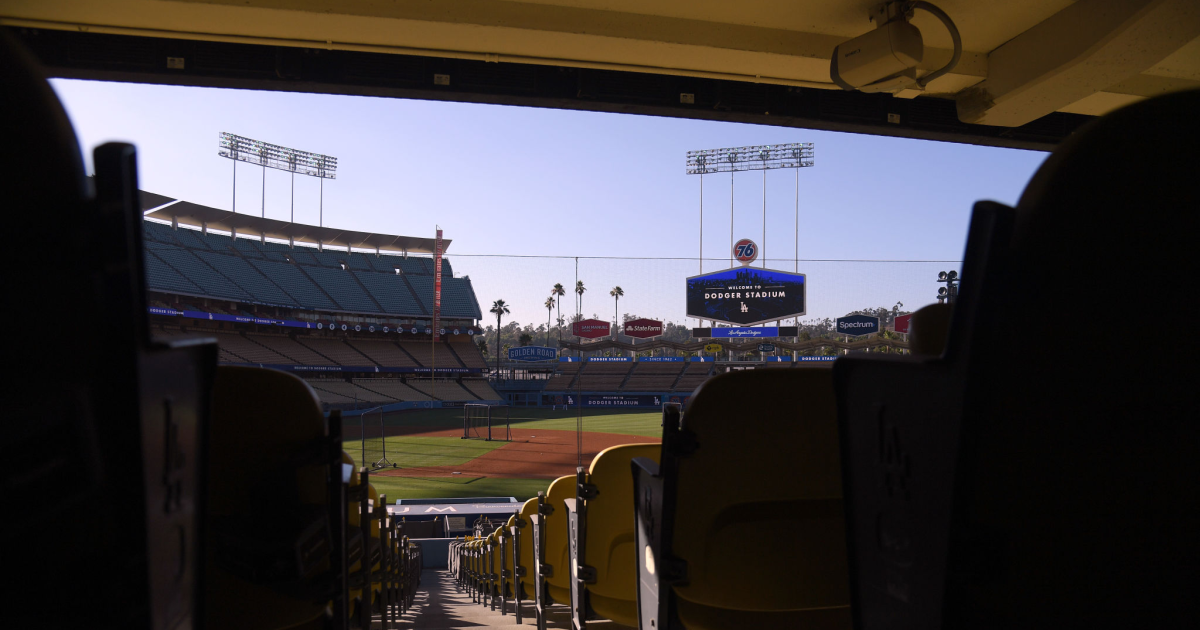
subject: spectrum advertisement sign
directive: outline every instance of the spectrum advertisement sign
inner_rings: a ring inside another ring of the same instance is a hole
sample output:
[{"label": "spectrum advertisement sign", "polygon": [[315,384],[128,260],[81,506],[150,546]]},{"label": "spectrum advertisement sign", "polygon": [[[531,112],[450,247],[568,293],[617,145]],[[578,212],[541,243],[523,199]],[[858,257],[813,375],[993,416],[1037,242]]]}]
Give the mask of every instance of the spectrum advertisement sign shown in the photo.
[{"label": "spectrum advertisement sign", "polygon": [[747,267],[740,267],[687,278],[687,317],[746,326],[806,315],[806,274]]},{"label": "spectrum advertisement sign", "polygon": [[879,333],[879,318],[861,315],[854,315],[838,318],[836,320],[836,329],[838,333],[851,336],[856,336]]}]

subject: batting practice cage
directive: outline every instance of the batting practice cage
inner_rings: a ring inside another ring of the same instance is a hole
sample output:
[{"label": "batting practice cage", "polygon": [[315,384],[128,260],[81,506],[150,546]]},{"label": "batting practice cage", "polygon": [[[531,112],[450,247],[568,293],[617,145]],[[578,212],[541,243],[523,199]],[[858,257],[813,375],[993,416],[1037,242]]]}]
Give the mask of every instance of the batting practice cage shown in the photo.
[{"label": "batting practice cage", "polygon": [[509,423],[509,407],[505,405],[497,405],[477,403],[469,403],[464,405],[464,433],[461,439],[481,439],[489,441],[493,439],[507,441],[511,441],[511,433]]},{"label": "batting practice cage", "polygon": [[361,427],[361,465],[376,469],[388,467],[394,467],[398,465],[388,459],[384,426],[384,416],[382,406],[363,411],[360,417]]}]

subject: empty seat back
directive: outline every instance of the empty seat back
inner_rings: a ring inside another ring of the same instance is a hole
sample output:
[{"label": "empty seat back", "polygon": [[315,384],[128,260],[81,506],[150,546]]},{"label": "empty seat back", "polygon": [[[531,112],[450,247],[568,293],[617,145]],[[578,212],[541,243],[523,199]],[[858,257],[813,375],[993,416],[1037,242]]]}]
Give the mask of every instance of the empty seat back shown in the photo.
[{"label": "empty seat back", "polygon": [[1200,91],[1144,101],[1103,117],[1064,142],[1034,175],[1015,211],[986,201],[976,204],[964,259],[963,282],[942,358],[909,360],[848,357],[835,363],[846,456],[846,482],[859,628],[1022,627],[1168,627],[1197,617],[1194,568],[1200,551],[1200,475],[1196,466],[1200,408],[1189,373],[1193,353],[1167,334],[1138,337],[1135,366],[1121,360],[1113,345],[1097,342],[1113,336],[1109,313],[1128,300],[1148,317],[1190,311],[1192,298],[1169,270],[1193,269],[1200,155],[1179,140],[1200,137]]},{"label": "empty seat back", "polygon": [[224,365],[218,369],[214,398],[214,418],[210,438],[209,506],[206,617],[215,626],[226,628],[288,627],[322,615],[329,593],[323,593],[321,575],[329,568],[328,467],[322,456],[327,424],[315,394],[303,380],[281,371]]},{"label": "empty seat back", "polygon": [[546,580],[548,592],[555,603],[568,604],[570,600],[569,590],[570,586],[569,545],[566,510],[563,500],[575,497],[575,475],[559,477],[549,485],[546,495],[546,503],[552,508],[552,512],[545,517],[545,562],[552,567],[552,574]]},{"label": "empty seat back", "polygon": [[635,523],[633,489],[630,462],[636,457],[644,457],[658,463],[662,446],[655,444],[631,444],[611,447],[596,455],[589,468],[588,481],[596,491],[595,496],[586,500],[586,535],[583,562],[594,570],[595,581],[587,586],[591,607],[596,614],[626,626],[637,626],[636,577],[637,554],[634,542],[634,529]]},{"label": "empty seat back", "polygon": [[680,429],[695,446],[693,452],[678,459],[678,485],[673,539],[674,555],[687,564],[688,585],[674,588],[681,602],[681,616],[687,624],[685,603],[737,610],[762,611],[839,610],[848,616],[849,599],[837,425],[831,372],[824,370],[736,372],[708,380],[692,398]]}]

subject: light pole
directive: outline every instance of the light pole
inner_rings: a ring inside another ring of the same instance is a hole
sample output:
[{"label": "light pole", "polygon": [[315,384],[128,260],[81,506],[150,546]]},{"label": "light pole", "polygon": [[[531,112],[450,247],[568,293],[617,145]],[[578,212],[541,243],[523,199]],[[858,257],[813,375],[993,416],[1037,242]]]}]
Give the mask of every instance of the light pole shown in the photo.
[{"label": "light pole", "polygon": [[952,304],[956,301],[958,293],[960,279],[957,271],[952,270],[948,272],[944,271],[938,273],[938,283],[946,283],[947,286],[939,287],[937,299],[939,304],[947,303]]}]

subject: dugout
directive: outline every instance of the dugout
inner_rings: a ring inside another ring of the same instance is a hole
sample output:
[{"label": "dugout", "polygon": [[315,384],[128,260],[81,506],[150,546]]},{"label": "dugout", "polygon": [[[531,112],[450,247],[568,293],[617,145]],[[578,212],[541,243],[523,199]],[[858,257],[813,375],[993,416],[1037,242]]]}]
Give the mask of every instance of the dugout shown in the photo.
[{"label": "dugout", "polygon": [[507,521],[508,517],[519,512],[522,504],[514,497],[477,497],[471,498],[400,499],[393,505],[387,506],[389,514],[415,524],[437,520],[441,521],[444,535],[450,537],[470,535],[474,532],[476,523],[486,521],[491,523],[490,528],[485,525],[485,530],[490,531]]}]

